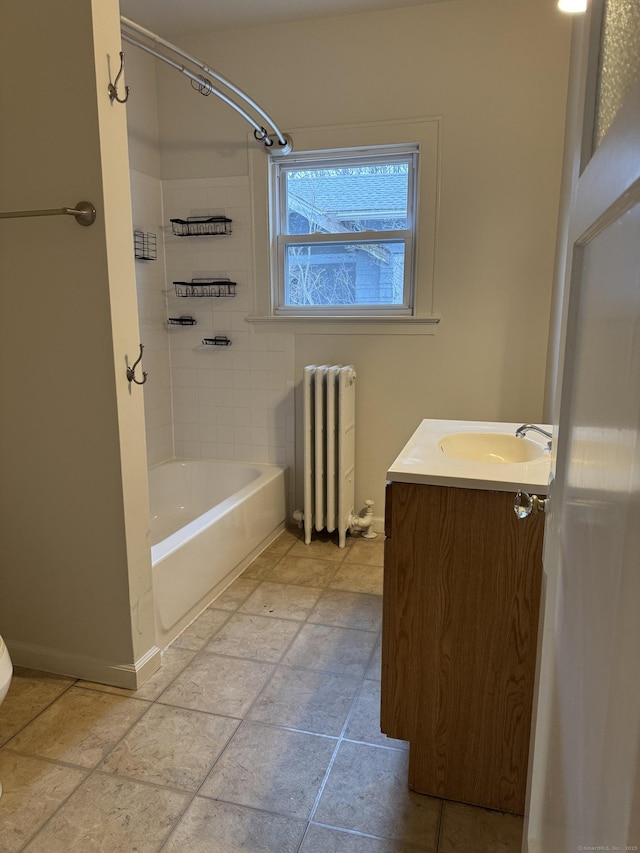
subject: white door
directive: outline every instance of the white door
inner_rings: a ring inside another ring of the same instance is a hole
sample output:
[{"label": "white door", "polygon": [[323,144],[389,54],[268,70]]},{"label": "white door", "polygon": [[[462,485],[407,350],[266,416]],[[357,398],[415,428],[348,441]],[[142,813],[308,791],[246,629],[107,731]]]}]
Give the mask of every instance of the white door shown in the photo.
[{"label": "white door", "polygon": [[[575,182],[571,206],[567,259],[571,269],[555,469],[545,533],[546,596],[524,849],[536,853],[570,853],[583,850],[640,850],[640,81],[622,80],[616,116]],[[599,50],[599,39],[584,38],[585,80],[596,79],[591,72]],[[638,23],[638,3],[612,3],[610,13],[627,6]],[[607,68],[600,79],[614,87],[618,71]],[[589,109],[591,87],[585,85],[586,119],[593,111]],[[601,8],[593,8],[592,35]],[[639,50],[640,29],[635,29],[635,52]],[[607,106],[603,102],[600,120],[605,122]],[[610,97],[599,85],[600,98]]]}]

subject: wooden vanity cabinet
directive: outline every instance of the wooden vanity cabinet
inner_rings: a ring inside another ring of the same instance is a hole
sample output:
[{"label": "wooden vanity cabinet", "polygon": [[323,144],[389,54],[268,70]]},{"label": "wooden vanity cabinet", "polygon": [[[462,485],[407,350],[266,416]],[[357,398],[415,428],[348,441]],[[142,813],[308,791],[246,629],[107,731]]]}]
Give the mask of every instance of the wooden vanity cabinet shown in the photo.
[{"label": "wooden vanity cabinet", "polygon": [[543,514],[518,521],[513,511],[514,493],[391,482],[386,489],[381,728],[388,736],[410,741],[409,787],[416,792],[518,814],[524,811],[542,570]]}]

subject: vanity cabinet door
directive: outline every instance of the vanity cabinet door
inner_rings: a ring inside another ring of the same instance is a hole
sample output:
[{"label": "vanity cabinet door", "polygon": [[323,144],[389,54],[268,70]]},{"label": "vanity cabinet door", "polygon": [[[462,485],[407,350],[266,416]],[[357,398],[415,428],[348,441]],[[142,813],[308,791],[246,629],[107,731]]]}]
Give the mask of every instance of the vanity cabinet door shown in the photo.
[{"label": "vanity cabinet door", "polygon": [[394,483],[387,485],[387,523],[385,553],[381,724],[385,734],[410,741],[409,787],[419,792],[521,814],[524,809],[542,564],[543,517],[539,515],[518,522],[513,511],[513,493]]}]

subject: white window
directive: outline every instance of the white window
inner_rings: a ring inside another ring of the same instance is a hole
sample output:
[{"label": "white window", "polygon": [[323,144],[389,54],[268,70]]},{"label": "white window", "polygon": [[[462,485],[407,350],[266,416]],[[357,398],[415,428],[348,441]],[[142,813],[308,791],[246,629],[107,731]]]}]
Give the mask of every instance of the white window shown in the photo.
[{"label": "white window", "polygon": [[318,152],[289,155],[272,155],[270,163],[272,302],[275,315],[301,316],[364,315],[411,315],[413,308],[418,146],[404,148],[393,146],[382,149],[342,149],[324,155]]},{"label": "white window", "polygon": [[252,199],[253,250],[253,310],[247,318],[251,324],[309,334],[434,334],[440,317],[434,313],[434,277],[438,209],[440,120],[436,117],[361,124],[290,129],[294,148],[290,154],[266,153],[252,138],[249,142],[250,183]]}]

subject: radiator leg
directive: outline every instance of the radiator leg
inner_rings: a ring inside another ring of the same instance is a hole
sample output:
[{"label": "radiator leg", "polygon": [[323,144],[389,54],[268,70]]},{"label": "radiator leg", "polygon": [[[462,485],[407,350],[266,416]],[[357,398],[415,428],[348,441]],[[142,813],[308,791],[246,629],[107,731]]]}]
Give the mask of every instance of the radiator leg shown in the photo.
[{"label": "radiator leg", "polygon": [[307,545],[311,543],[312,533],[312,523],[307,518],[302,510],[295,510],[293,513],[293,519],[296,523],[299,529],[304,529],[305,543]]}]

